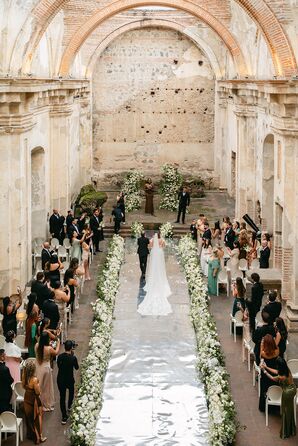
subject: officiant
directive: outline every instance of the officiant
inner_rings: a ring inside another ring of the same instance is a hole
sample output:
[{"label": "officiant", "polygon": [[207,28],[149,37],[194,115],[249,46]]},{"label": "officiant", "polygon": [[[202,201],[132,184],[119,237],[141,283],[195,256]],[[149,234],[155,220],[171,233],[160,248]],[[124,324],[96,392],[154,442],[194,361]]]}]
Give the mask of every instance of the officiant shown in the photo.
[{"label": "officiant", "polygon": [[145,194],[146,198],[145,205],[145,213],[148,214],[154,215],[154,207],[153,200],[154,190],[154,186],[152,181],[151,178],[148,178],[146,183],[145,186]]}]

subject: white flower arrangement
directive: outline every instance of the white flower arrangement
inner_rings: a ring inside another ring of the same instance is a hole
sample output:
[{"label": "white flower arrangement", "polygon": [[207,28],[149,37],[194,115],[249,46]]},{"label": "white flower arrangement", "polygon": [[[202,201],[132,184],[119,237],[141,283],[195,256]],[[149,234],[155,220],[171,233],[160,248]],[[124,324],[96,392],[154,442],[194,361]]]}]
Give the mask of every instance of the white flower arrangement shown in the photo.
[{"label": "white flower arrangement", "polygon": [[141,182],[143,178],[142,174],[136,170],[132,170],[126,174],[123,185],[122,190],[125,196],[125,207],[127,212],[130,212],[134,210],[140,209],[141,205]]},{"label": "white flower arrangement", "polygon": [[144,230],[144,227],[142,223],[136,221],[131,224],[131,234],[133,238],[139,238]]},{"label": "white flower arrangement", "polygon": [[224,446],[232,443],[235,437],[237,428],[235,406],[232,398],[228,380],[228,374],[225,368],[224,358],[222,353],[215,323],[209,311],[208,304],[208,297],[207,288],[202,275],[197,256],[197,248],[195,243],[188,235],[181,238],[178,247],[178,253],[186,275],[191,302],[191,317],[195,330],[197,342],[198,356],[197,368],[201,378],[205,386],[206,396],[209,414],[209,438],[211,446]]},{"label": "white flower arrangement", "polygon": [[161,236],[163,239],[168,238],[173,238],[174,233],[173,232],[173,227],[171,223],[169,222],[165,222],[167,223],[162,224],[159,229]]},{"label": "white flower arrangement", "polygon": [[169,164],[165,164],[162,168],[162,173],[163,171],[160,190],[161,195],[160,208],[172,211],[176,211],[178,207],[178,194],[179,190],[182,185],[183,181],[182,175],[178,172],[178,168],[174,165]]},{"label": "white flower arrangement", "polygon": [[112,319],[114,308],[116,295],[119,287],[119,272],[124,256],[124,239],[117,235],[114,235],[110,245],[105,264],[103,269],[99,275],[97,286],[97,290],[98,298],[95,303],[92,303],[94,318],[89,345],[89,351],[87,356],[84,360],[81,369],[81,379],[76,397],[72,408],[70,434],[72,446],[93,446],[95,442],[95,429],[102,403],[102,396],[105,376],[109,361],[112,338]]}]

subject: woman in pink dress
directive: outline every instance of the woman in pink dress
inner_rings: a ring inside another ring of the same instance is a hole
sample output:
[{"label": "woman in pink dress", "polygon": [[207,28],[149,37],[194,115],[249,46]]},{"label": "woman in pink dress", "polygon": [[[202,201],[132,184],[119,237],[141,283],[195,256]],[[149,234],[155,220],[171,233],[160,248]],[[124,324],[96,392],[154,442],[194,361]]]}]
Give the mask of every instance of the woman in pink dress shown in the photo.
[{"label": "woman in pink dress", "polygon": [[6,356],[6,364],[10,371],[10,373],[15,382],[19,382],[21,380],[20,369],[20,363],[22,359],[21,356],[21,349],[14,343],[15,335],[14,331],[11,330],[7,332],[5,339],[4,348]]}]

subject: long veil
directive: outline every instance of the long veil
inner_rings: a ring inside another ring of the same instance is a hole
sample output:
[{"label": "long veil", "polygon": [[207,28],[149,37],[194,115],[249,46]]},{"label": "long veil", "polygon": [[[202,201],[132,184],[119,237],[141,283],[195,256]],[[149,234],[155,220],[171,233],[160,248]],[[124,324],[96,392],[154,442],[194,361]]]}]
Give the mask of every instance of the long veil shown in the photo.
[{"label": "long veil", "polygon": [[159,240],[157,234],[155,234],[153,240],[153,246],[150,253],[147,277],[144,289],[146,292],[145,298],[138,308],[138,312],[144,315],[166,315],[172,312],[172,308],[167,299],[171,294],[171,290],[167,278],[165,261],[163,249],[159,245]]}]

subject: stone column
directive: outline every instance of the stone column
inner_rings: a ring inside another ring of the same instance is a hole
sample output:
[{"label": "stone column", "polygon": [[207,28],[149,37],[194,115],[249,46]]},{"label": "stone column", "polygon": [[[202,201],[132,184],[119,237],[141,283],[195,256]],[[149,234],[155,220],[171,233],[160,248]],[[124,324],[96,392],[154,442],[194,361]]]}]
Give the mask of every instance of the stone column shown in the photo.
[{"label": "stone column", "polygon": [[227,135],[226,131],[228,127],[227,124],[227,92],[222,88],[216,93],[215,104],[215,130],[214,153],[214,165],[215,173],[219,178],[219,182],[220,188],[226,189],[230,190],[227,176],[227,158],[229,150],[226,146]]}]

